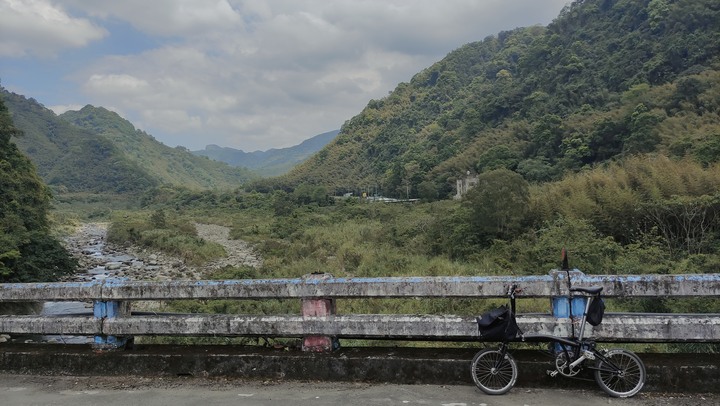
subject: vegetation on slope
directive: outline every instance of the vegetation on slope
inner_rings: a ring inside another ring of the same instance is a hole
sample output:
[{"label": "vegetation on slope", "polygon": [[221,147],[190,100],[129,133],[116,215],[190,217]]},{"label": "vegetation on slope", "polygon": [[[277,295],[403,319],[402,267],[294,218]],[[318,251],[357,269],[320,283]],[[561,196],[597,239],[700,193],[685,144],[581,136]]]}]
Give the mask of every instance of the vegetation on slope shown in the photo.
[{"label": "vegetation on slope", "polygon": [[193,189],[223,188],[232,189],[257,176],[247,169],[232,167],[223,163],[196,156],[184,147],[171,148],[161,143],[145,132],[138,130],[129,122],[113,112],[101,107],[95,107],[88,105],[78,111],[69,111],[60,115],[60,118],[109,140],[122,152],[123,157],[154,177],[159,184],[181,186]]},{"label": "vegetation on slope", "polygon": [[135,196],[157,187],[168,185],[196,189],[220,188],[231,189],[256,176],[246,169],[234,168],[222,163],[195,156],[183,147],[170,148],[143,132],[135,129],[133,125],[116,114],[105,109],[88,106],[77,112],[68,112],[58,117],[51,111],[35,101],[3,90],[3,94],[15,124],[25,135],[16,140],[17,145],[37,166],[39,174],[59,196],[83,200],[91,199],[93,195],[112,195]]},{"label": "vegetation on slope", "polygon": [[51,235],[48,214],[50,207],[50,193],[37,174],[34,166],[28,158],[22,154],[11,140],[12,137],[18,137],[22,134],[15,128],[2,98],[0,98],[0,282],[55,281],[63,275],[74,271],[76,264],[56,239]]},{"label": "vegetation on slope", "polygon": [[284,178],[258,186],[290,189],[303,182],[326,186],[336,193],[378,188],[387,196],[405,196],[409,189],[411,197],[444,198],[451,194],[455,181],[469,170],[478,173],[503,167],[518,173],[531,182],[546,182],[599,163],[636,154],[657,152],[676,157],[692,157],[707,164],[716,161],[720,134],[719,97],[720,6],[713,0],[589,0],[572,2],[549,27],[521,28],[466,45],[398,87],[386,98],[370,101],[363,112],[346,122],[336,140]]},{"label": "vegetation on slope", "polygon": [[38,173],[47,184],[60,193],[69,192],[80,192],[126,194],[135,194],[157,185],[157,180],[151,175],[126,158],[114,143],[89,131],[80,129],[58,118],[55,114],[35,101],[16,94],[2,91],[3,96],[11,113],[14,124],[24,135],[15,139],[18,146],[33,162],[38,167]]},{"label": "vegetation on slope", "polygon": [[[571,265],[589,274],[657,274],[717,272],[720,260],[720,164],[705,167],[691,160],[676,161],[660,156],[633,158],[543,184],[532,185],[516,173],[503,168],[482,174],[480,181],[489,187],[476,189],[459,201],[448,200],[410,204],[375,203],[356,198],[334,200],[318,188],[306,184],[291,193],[276,191],[267,194],[254,192],[197,193],[188,191],[163,195],[163,199],[149,202],[147,215],[119,218],[111,229],[120,236],[139,231],[140,240],[159,248],[167,243],[142,236],[180,235],[168,226],[154,227],[152,218],[161,209],[169,224],[188,223],[191,219],[231,226],[231,236],[254,243],[263,258],[263,268],[225,268],[209,278],[294,278],[313,272],[325,272],[342,277],[489,275],[543,275],[559,267],[560,250],[564,247],[570,252]],[[339,302],[339,312],[478,314],[494,301],[422,300],[356,300]],[[720,301],[684,301],[666,300],[640,301],[609,301],[612,310],[714,312],[720,310]],[[182,311],[262,312],[275,313],[296,310],[281,303],[207,302],[181,304]],[[523,303],[523,311],[547,311],[546,301]],[[194,239],[193,227],[183,227],[185,242]],[[193,253],[209,249],[199,242]]]}]

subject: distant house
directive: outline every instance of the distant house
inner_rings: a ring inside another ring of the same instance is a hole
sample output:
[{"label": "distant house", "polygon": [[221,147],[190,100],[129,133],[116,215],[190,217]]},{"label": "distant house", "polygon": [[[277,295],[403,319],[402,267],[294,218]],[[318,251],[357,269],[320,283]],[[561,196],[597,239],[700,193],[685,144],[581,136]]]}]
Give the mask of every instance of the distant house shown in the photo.
[{"label": "distant house", "polygon": [[478,177],[476,174],[472,174],[468,170],[465,177],[456,180],[456,194],[453,199],[461,199],[467,192],[478,184]]}]

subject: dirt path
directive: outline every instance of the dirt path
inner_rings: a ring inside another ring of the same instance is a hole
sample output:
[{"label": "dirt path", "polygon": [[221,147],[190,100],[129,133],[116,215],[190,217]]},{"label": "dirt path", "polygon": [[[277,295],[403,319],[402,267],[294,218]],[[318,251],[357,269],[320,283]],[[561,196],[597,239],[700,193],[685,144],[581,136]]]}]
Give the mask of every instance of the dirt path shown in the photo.
[{"label": "dirt path", "polygon": [[217,225],[196,223],[195,226],[199,237],[205,240],[217,243],[223,246],[228,256],[211,262],[204,266],[205,269],[216,269],[228,266],[238,267],[241,266],[249,266],[254,268],[258,268],[262,266],[262,259],[246,241],[230,239],[229,236],[230,228]]}]

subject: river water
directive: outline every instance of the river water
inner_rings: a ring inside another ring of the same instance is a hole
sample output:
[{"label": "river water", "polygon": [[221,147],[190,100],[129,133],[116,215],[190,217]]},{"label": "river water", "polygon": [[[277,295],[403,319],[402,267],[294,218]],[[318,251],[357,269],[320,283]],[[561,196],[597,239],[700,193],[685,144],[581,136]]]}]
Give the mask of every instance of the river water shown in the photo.
[{"label": "river water", "polygon": [[[107,279],[124,279],[117,274],[122,267],[141,264],[139,260],[127,254],[106,250],[105,238],[106,234],[106,228],[97,224],[88,224],[82,226],[79,232],[67,239],[67,248],[80,258],[81,267],[86,267],[71,277],[73,281],[84,282],[101,281]],[[45,302],[40,313],[45,316],[73,315],[82,316],[93,316],[93,306],[92,302],[68,301],[59,301],[57,302]],[[85,344],[94,342],[94,337],[87,336],[47,335],[43,336],[22,339],[26,342],[60,343],[65,344]]]},{"label": "river water", "polygon": [[[262,259],[249,244],[243,241],[229,239],[229,228],[211,224],[195,224],[198,236],[205,240],[219,243],[225,248],[227,255],[207,264],[201,269],[187,266],[181,259],[154,252],[147,252],[136,247],[127,249],[106,244],[107,224],[99,223],[86,223],[79,227],[75,234],[65,239],[67,249],[78,258],[80,264],[79,272],[64,281],[83,282],[101,281],[109,279],[130,280],[149,280],[164,281],[184,279],[191,280],[198,280],[207,272],[227,266],[251,266],[257,268],[262,267]],[[93,315],[93,303],[83,302],[62,301],[62,302],[45,302],[40,314],[47,316],[72,315]],[[40,338],[45,342],[72,343],[84,343],[92,341],[92,337],[47,336]]]}]

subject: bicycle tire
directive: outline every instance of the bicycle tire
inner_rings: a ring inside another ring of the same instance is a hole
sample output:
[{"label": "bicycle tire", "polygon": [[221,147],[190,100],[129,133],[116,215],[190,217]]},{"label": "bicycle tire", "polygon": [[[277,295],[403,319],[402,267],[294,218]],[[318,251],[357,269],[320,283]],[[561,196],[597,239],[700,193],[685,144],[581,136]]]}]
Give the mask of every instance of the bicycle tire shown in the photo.
[{"label": "bicycle tire", "polygon": [[630,351],[622,349],[614,349],[608,351],[604,357],[617,367],[620,371],[615,371],[615,367],[600,359],[596,362],[595,379],[598,385],[610,396],[624,398],[633,396],[641,390],[645,383],[647,375],[645,367],[641,359],[634,353]]},{"label": "bicycle tire", "polygon": [[518,370],[516,362],[510,354],[506,352],[501,360],[502,353],[500,350],[488,349],[484,349],[477,353],[472,360],[471,371],[474,383],[483,392],[490,395],[501,395],[506,393],[515,385],[518,374]]}]

